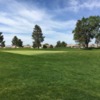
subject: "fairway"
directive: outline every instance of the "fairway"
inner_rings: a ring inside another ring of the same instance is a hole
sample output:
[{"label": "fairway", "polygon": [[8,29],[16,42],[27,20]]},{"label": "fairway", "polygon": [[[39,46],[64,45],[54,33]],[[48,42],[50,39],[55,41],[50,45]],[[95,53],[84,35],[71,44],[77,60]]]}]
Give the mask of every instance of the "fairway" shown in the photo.
[{"label": "fairway", "polygon": [[0,53],[0,100],[100,100],[100,50],[78,50],[73,49],[71,50],[69,49],[63,50],[23,50],[17,49],[19,50],[1,50]]},{"label": "fairway", "polygon": [[19,50],[9,50],[7,51],[7,50],[3,52],[5,52],[18,54],[27,55],[35,55],[42,54],[46,54],[59,53],[64,53],[66,51],[47,51],[41,50],[43,51],[34,50],[36,51],[24,50],[25,51]]}]

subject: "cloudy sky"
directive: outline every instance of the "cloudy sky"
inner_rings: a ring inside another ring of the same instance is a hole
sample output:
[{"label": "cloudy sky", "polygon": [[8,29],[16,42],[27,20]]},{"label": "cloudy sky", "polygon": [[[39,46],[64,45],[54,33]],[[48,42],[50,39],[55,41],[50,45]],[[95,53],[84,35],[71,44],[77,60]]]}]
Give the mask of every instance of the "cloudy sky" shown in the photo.
[{"label": "cloudy sky", "polygon": [[0,31],[3,32],[4,37],[6,42],[6,45],[11,45],[11,41],[14,36],[16,35],[23,41],[24,45],[28,44],[32,44],[32,37],[31,37],[34,26],[34,25],[38,24],[42,29],[45,39],[44,43],[47,43],[54,44],[59,40],[67,42],[69,44],[70,44],[74,43],[73,38],[72,30],[75,28],[75,25],[78,19],[81,19],[83,16],[86,17],[93,15],[100,15],[100,0],[0,0]]}]

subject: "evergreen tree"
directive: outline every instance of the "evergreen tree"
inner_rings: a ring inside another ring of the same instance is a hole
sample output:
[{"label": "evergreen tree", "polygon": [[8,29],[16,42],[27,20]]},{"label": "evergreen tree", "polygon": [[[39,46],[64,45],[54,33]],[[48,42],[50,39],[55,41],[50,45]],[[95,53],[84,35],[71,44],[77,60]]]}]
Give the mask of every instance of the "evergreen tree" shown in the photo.
[{"label": "evergreen tree", "polygon": [[2,34],[2,32],[0,32],[0,47],[5,47],[5,42],[4,40],[3,42],[4,38]]},{"label": "evergreen tree", "polygon": [[33,47],[36,48],[37,46],[38,50],[41,45],[41,41],[42,43],[44,41],[44,37],[42,31],[43,30],[39,27],[41,26],[35,25],[35,27],[32,34],[32,37],[34,41],[33,43]]},{"label": "evergreen tree", "polygon": [[59,41],[57,41],[56,47],[61,47],[61,42]]},{"label": "evergreen tree", "polygon": [[21,39],[18,39],[18,47],[23,47],[23,43]]},{"label": "evergreen tree", "polygon": [[12,40],[12,46],[19,47],[23,47],[23,43],[21,39],[20,39],[16,36],[14,36]]},{"label": "evergreen tree", "polygon": [[63,41],[61,42],[62,41],[57,41],[56,47],[66,47],[67,43]]},{"label": "evergreen tree", "polygon": [[17,47],[18,45],[18,40],[17,36],[14,36],[12,40],[12,46],[13,46]]},{"label": "evergreen tree", "polygon": [[1,47],[5,47],[5,42],[4,40],[1,44]]},{"label": "evergreen tree", "polygon": [[66,42],[63,41],[61,44],[61,47],[66,47],[67,46]]}]

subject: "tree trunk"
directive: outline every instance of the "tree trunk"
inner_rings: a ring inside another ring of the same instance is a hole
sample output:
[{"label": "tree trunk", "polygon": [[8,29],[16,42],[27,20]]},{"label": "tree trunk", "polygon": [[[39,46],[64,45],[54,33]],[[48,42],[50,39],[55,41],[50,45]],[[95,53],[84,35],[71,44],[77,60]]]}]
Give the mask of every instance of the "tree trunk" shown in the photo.
[{"label": "tree trunk", "polygon": [[38,48],[39,50],[39,46],[38,44]]},{"label": "tree trunk", "polygon": [[85,48],[89,49],[88,48],[88,44],[90,43],[86,43],[85,46]]},{"label": "tree trunk", "polygon": [[98,42],[97,44],[97,49],[98,47]]}]

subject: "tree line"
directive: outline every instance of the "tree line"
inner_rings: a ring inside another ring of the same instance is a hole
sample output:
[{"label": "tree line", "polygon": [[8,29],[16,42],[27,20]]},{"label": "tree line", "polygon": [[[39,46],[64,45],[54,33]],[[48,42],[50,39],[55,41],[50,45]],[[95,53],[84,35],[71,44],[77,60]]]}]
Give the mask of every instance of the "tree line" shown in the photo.
[{"label": "tree line", "polygon": [[[43,42],[45,37],[43,36],[42,29],[39,27],[41,26],[35,25],[34,29],[32,33],[32,39],[34,40],[33,43],[33,47],[35,48],[39,48],[41,46],[41,42]],[[16,36],[14,36],[12,40],[12,46],[19,47],[23,47],[23,41]],[[0,47],[5,47],[5,46],[4,35],[3,37],[2,32],[0,32]]]},{"label": "tree line", "polygon": [[[80,47],[88,48],[89,44],[93,38],[94,40],[95,38],[95,42],[97,45],[97,47],[100,43],[100,16],[91,16],[87,18],[84,17],[81,19],[77,21],[76,26],[72,33],[73,33],[73,39],[76,40],[74,41],[78,43]],[[41,27],[39,25],[35,25],[35,26],[32,33],[33,45],[32,45],[34,48],[38,48],[39,49],[41,45],[42,42],[44,41],[45,37],[44,38],[43,33]],[[12,40],[12,46],[23,47],[23,41],[16,36],[14,36]],[[0,32],[0,47],[5,47],[5,43],[4,38],[2,34],[2,32]],[[63,41],[61,42],[62,41],[57,41],[56,47],[66,47],[67,43]],[[46,45],[45,43],[44,48],[46,48],[47,44]],[[51,46],[52,48],[52,45]]]},{"label": "tree line", "polygon": [[[32,44],[33,48],[38,48],[39,49],[41,45],[41,42],[43,42],[45,37],[43,35],[41,27],[39,25],[35,25],[35,26],[32,33],[32,38],[34,41],[33,42],[33,46]],[[12,40],[12,46],[17,47],[23,47],[23,41],[16,36],[14,36]],[[0,47],[5,47],[5,41],[3,41],[4,39],[4,35],[3,37],[2,32],[0,32]],[[56,45],[56,47],[66,47],[66,43],[64,41],[62,42],[58,41]],[[50,45],[47,43],[43,45],[43,48],[48,48],[48,44],[49,46],[49,48],[53,48],[53,45]]]}]

